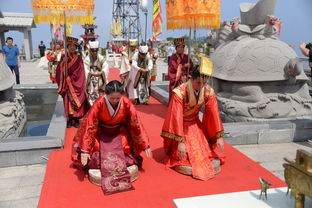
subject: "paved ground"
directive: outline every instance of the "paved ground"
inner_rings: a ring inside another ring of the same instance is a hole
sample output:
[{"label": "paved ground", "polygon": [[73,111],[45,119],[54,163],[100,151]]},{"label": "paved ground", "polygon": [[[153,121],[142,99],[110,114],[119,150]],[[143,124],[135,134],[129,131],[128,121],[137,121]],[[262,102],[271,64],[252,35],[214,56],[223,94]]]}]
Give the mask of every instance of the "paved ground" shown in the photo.
[{"label": "paved ground", "polygon": [[21,84],[44,84],[51,83],[49,76],[49,74],[47,70],[40,69],[38,66],[39,62],[39,60],[38,60],[34,62],[23,62],[21,63],[20,74],[20,80]]},{"label": "paved ground", "polygon": [[39,165],[19,166],[4,168],[0,168],[0,208],[33,208],[37,207],[37,205],[40,194],[45,172],[46,164],[37,164]]},{"label": "paved ground", "polygon": [[312,145],[307,142],[303,142],[299,143],[290,143],[270,144],[248,145],[239,145],[233,146],[237,149],[246,155],[277,176],[284,181],[284,169],[282,165],[285,162],[283,158],[295,159],[297,149],[303,149],[308,151],[312,153]]},{"label": "paved ground", "polygon": [[[20,207],[27,208],[31,208],[36,207],[39,198],[46,165],[39,164],[41,165],[34,165],[4,168],[0,168],[0,207],[11,208],[16,208]],[[238,145],[234,147],[270,171],[283,180],[284,180],[283,173],[283,169],[282,165],[284,162],[283,158],[286,157],[295,159],[296,149],[304,149],[312,152],[312,145],[308,143],[284,143],[280,144],[245,145]],[[21,84],[41,84],[50,83],[48,72],[37,67],[38,61],[36,62],[23,62],[20,72],[21,76]],[[158,74],[157,81],[161,81],[162,73],[167,73],[167,65],[161,59],[158,64]]]}]

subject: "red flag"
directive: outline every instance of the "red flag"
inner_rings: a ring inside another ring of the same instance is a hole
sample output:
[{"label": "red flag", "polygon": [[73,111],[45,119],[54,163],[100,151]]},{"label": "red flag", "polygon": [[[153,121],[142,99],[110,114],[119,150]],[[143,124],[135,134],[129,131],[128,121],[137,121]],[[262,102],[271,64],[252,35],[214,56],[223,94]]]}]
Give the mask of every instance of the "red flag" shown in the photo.
[{"label": "red flag", "polygon": [[153,0],[153,7],[152,24],[152,37],[154,41],[156,41],[156,37],[162,34],[162,21],[163,21],[161,17],[161,13],[162,13],[161,7],[160,0]]}]

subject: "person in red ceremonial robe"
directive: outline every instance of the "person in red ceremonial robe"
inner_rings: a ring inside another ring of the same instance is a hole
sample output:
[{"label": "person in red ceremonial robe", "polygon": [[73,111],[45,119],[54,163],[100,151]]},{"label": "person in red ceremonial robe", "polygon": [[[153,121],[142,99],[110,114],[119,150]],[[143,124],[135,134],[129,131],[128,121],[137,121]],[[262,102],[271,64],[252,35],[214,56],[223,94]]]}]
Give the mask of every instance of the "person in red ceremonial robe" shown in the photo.
[{"label": "person in red ceremonial robe", "polygon": [[49,62],[48,65],[48,69],[50,76],[50,81],[51,79],[52,83],[56,83],[56,69],[59,62],[60,61],[63,54],[63,49],[61,47],[60,43],[56,43],[56,44],[52,50],[48,51],[47,55],[46,53],[46,58],[47,58]]},{"label": "person in red ceremonial robe", "polygon": [[105,95],[99,97],[89,111],[85,118],[81,120],[81,125],[74,139],[72,154],[72,159],[77,168],[88,169],[89,177],[90,181],[97,185],[101,185],[105,195],[134,189],[131,182],[137,179],[138,175],[138,167],[141,167],[143,159],[140,154],[143,150],[149,158],[151,155],[149,144],[149,139],[137,115],[137,113],[132,103],[124,94],[123,84],[115,80],[107,84],[105,90]]},{"label": "person in red ceremonial robe", "polygon": [[[220,171],[220,161],[222,165],[226,159],[223,153],[223,126],[220,117],[215,93],[212,88],[205,84],[207,80],[207,76],[201,75],[196,66],[192,73],[192,78],[173,90],[172,96],[162,130],[161,136],[164,138],[164,148],[167,156],[166,167],[172,167],[179,172],[188,175],[192,175],[195,179],[207,180],[211,178]],[[199,113],[203,105],[205,108],[202,121],[199,120]]]},{"label": "person in red ceremonial robe", "polygon": [[84,116],[87,110],[87,101],[85,91],[86,81],[83,61],[81,57],[77,52],[78,39],[71,37],[67,37],[67,48],[68,52],[67,54],[67,58],[63,55],[57,67],[56,72],[56,79],[58,86],[58,93],[63,97],[64,107],[64,111],[67,118],[67,128],[72,127],[74,121],[74,125],[77,129],[79,126],[79,119]]},{"label": "person in red ceremonial robe", "polygon": [[191,59],[189,59],[188,55],[184,53],[185,43],[184,38],[178,38],[174,40],[174,42],[176,49],[176,53],[171,56],[169,60],[168,67],[169,88],[169,102],[172,94],[172,90],[177,87],[181,84],[187,81],[188,77],[186,76],[191,75],[193,67],[193,63]]}]

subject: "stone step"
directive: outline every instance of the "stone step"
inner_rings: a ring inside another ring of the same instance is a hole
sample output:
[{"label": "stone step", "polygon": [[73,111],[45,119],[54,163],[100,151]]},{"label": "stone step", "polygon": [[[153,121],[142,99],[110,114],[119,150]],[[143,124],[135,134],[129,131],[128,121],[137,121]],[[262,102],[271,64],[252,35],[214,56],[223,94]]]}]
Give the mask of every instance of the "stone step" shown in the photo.
[{"label": "stone step", "polygon": [[228,142],[233,145],[250,144],[264,144],[277,143],[298,142],[302,142],[312,138],[312,120],[308,119],[298,119],[296,120],[272,121],[266,121],[266,123],[247,122],[231,123],[224,123],[225,135],[224,139]]},{"label": "stone step", "polygon": [[63,148],[63,142],[62,138],[58,138],[46,136],[38,136],[34,137],[21,137],[14,139],[6,139],[0,140],[0,167],[4,167],[24,165],[34,164],[41,163],[45,163],[47,162],[46,158],[48,158],[51,151],[59,150],[59,149]]}]

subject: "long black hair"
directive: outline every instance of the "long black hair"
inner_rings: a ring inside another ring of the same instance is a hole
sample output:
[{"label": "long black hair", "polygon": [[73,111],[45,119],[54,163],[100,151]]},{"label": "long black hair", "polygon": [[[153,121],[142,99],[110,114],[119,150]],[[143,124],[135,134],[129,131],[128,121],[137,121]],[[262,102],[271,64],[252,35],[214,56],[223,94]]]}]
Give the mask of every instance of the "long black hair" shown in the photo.
[{"label": "long black hair", "polygon": [[191,76],[192,76],[192,79],[195,79],[201,76],[201,75],[199,71],[199,65],[196,65],[193,69]]},{"label": "long black hair", "polygon": [[198,79],[196,78],[201,77],[206,79],[209,77],[206,75],[204,75],[200,73],[199,69],[199,65],[196,65],[193,70],[192,73],[192,79]]},{"label": "long black hair", "polygon": [[106,85],[105,90],[105,94],[109,95],[109,94],[113,93],[117,93],[124,94],[125,93],[124,88],[121,82],[117,81],[118,80],[114,80],[112,81],[111,81]]}]

